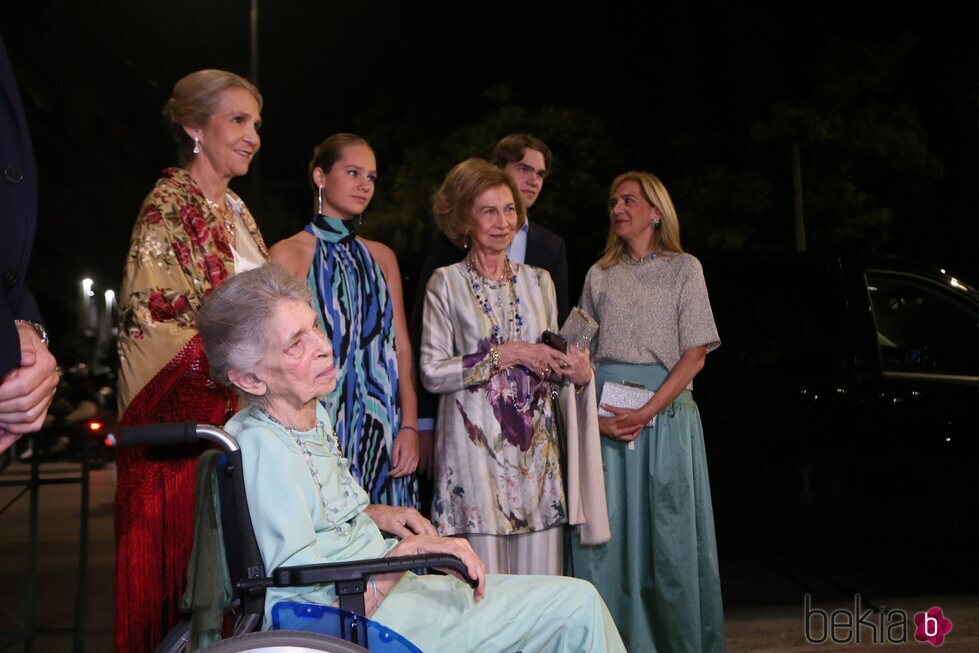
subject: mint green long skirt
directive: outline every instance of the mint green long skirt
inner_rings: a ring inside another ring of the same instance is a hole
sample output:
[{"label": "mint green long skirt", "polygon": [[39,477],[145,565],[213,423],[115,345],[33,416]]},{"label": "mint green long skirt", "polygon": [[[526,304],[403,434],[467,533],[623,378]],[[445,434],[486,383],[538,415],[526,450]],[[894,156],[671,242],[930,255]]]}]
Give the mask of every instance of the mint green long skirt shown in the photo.
[{"label": "mint green long skirt", "polygon": [[[706,456],[699,412],[690,392],[685,390],[658,417],[654,427],[644,429],[630,451],[627,444],[602,437],[603,464],[612,538],[606,545],[583,546],[576,534],[572,538],[569,574],[593,582],[602,596],[629,651],[640,653],[687,651],[700,653],[726,650],[721,593]],[[642,383],[646,388],[657,389],[668,375],[665,366],[602,362],[595,375],[599,394],[605,381]]]}]

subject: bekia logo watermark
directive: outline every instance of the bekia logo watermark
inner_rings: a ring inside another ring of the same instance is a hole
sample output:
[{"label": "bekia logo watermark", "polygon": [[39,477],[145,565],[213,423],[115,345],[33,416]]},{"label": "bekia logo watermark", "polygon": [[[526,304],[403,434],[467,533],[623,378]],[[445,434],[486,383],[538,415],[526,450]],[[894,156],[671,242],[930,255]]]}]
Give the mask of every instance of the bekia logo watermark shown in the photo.
[{"label": "bekia logo watermark", "polygon": [[926,612],[920,612],[915,614],[914,621],[916,628],[914,637],[918,641],[927,642],[936,647],[941,646],[944,640],[945,635],[952,631],[952,622],[945,617],[940,607],[935,606],[931,608]]},{"label": "bekia logo watermark", "polygon": [[[878,644],[900,644],[909,642],[909,625],[908,612],[902,609],[888,609],[884,606],[864,608],[860,593],[854,596],[853,609],[841,608],[829,611],[813,607],[811,595],[807,593],[804,597],[805,637],[807,643],[817,645],[829,642],[837,644],[859,643]],[[913,619],[915,640],[940,648],[946,635],[952,631],[952,622],[946,618],[940,607],[935,606],[926,611],[916,613]]]}]

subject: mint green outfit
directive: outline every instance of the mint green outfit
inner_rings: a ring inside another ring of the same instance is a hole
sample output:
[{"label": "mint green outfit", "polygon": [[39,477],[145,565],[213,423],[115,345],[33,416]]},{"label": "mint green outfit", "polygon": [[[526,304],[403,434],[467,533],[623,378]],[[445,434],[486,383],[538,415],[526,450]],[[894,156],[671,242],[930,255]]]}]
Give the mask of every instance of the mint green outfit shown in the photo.
[{"label": "mint green outfit", "polygon": [[[604,599],[630,651],[646,653],[664,652],[715,653],[726,651],[718,560],[703,432],[700,416],[689,386],[657,417],[654,426],[643,429],[632,445],[603,437],[601,445],[611,538],[605,545],[583,546],[576,535],[572,538],[570,574],[594,583]],[[580,306],[600,324],[592,344],[599,398],[605,382],[631,382],[656,391],[685,350],[703,345],[710,352],[720,344],[699,262],[689,254],[672,254],[638,264],[620,263],[601,271],[596,265],[588,272]]]},{"label": "mint green outfit", "polygon": [[[287,431],[254,406],[230,419],[225,428],[235,436],[241,448],[246,493],[256,536],[267,573],[280,566],[334,562],[385,556],[396,544],[396,540],[384,540],[374,522],[364,513],[369,497],[351,477],[346,462],[335,449],[328,413],[318,405],[318,425],[309,431]],[[418,576],[408,572],[392,589],[372,618],[406,637],[423,651],[626,651],[608,611],[594,587],[584,581],[550,576],[488,576],[485,599],[476,604],[469,586],[449,576]],[[285,599],[329,605],[337,599],[332,587],[314,586],[298,588],[269,588],[266,600],[266,629],[271,624],[270,611],[274,604]],[[303,439],[316,480],[298,440]]]}]

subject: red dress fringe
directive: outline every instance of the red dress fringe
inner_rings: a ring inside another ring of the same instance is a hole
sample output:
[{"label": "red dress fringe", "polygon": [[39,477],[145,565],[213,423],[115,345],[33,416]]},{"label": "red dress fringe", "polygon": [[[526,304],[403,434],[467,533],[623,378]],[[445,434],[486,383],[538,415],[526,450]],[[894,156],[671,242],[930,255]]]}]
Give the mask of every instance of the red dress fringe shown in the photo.
[{"label": "red dress fringe", "polygon": [[[185,587],[186,570],[192,547],[194,521],[196,462],[203,447],[175,446],[119,449],[116,461],[118,479],[115,509],[116,549],[116,607],[115,642],[118,653],[140,653],[154,650],[166,634],[180,620],[178,605]],[[222,425],[234,413],[237,398],[229,390],[211,380],[200,337],[196,335],[177,356],[142,389],[125,411],[119,426],[186,421]]]}]

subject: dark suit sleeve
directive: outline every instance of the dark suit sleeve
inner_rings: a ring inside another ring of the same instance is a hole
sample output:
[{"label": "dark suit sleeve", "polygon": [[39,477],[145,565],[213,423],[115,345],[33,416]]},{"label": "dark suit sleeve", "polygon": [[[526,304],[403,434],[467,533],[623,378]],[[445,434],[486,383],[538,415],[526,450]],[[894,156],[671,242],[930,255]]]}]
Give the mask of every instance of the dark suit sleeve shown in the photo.
[{"label": "dark suit sleeve", "polygon": [[[422,332],[422,321],[424,301],[428,281],[436,269],[457,263],[465,257],[465,250],[455,247],[440,231],[433,236],[428,249],[428,253],[419,276],[409,324],[409,329],[417,370]],[[418,405],[418,418],[435,418],[438,404],[438,397],[429,393],[419,384],[417,401]]]},{"label": "dark suit sleeve", "polygon": [[530,225],[527,244],[526,263],[546,269],[554,282],[557,302],[559,328],[563,323],[569,311],[568,297],[569,289],[567,251],[564,239],[540,224],[535,222]]},{"label": "dark suit sleeve", "polygon": [[0,378],[20,363],[20,342],[13,319],[41,321],[34,300],[23,286],[34,235],[36,215],[36,171],[28,128],[20,97],[2,39],[0,37]]},{"label": "dark suit sleeve", "polygon": [[15,319],[5,304],[0,303],[0,380],[11,370],[19,365],[20,359],[20,350],[19,337],[13,320]]},{"label": "dark suit sleeve", "polygon": [[0,378],[20,364],[20,338],[13,320],[24,320],[43,324],[43,320],[33,297],[28,291],[23,290],[20,299],[19,305],[12,310],[4,302],[0,302]]}]

